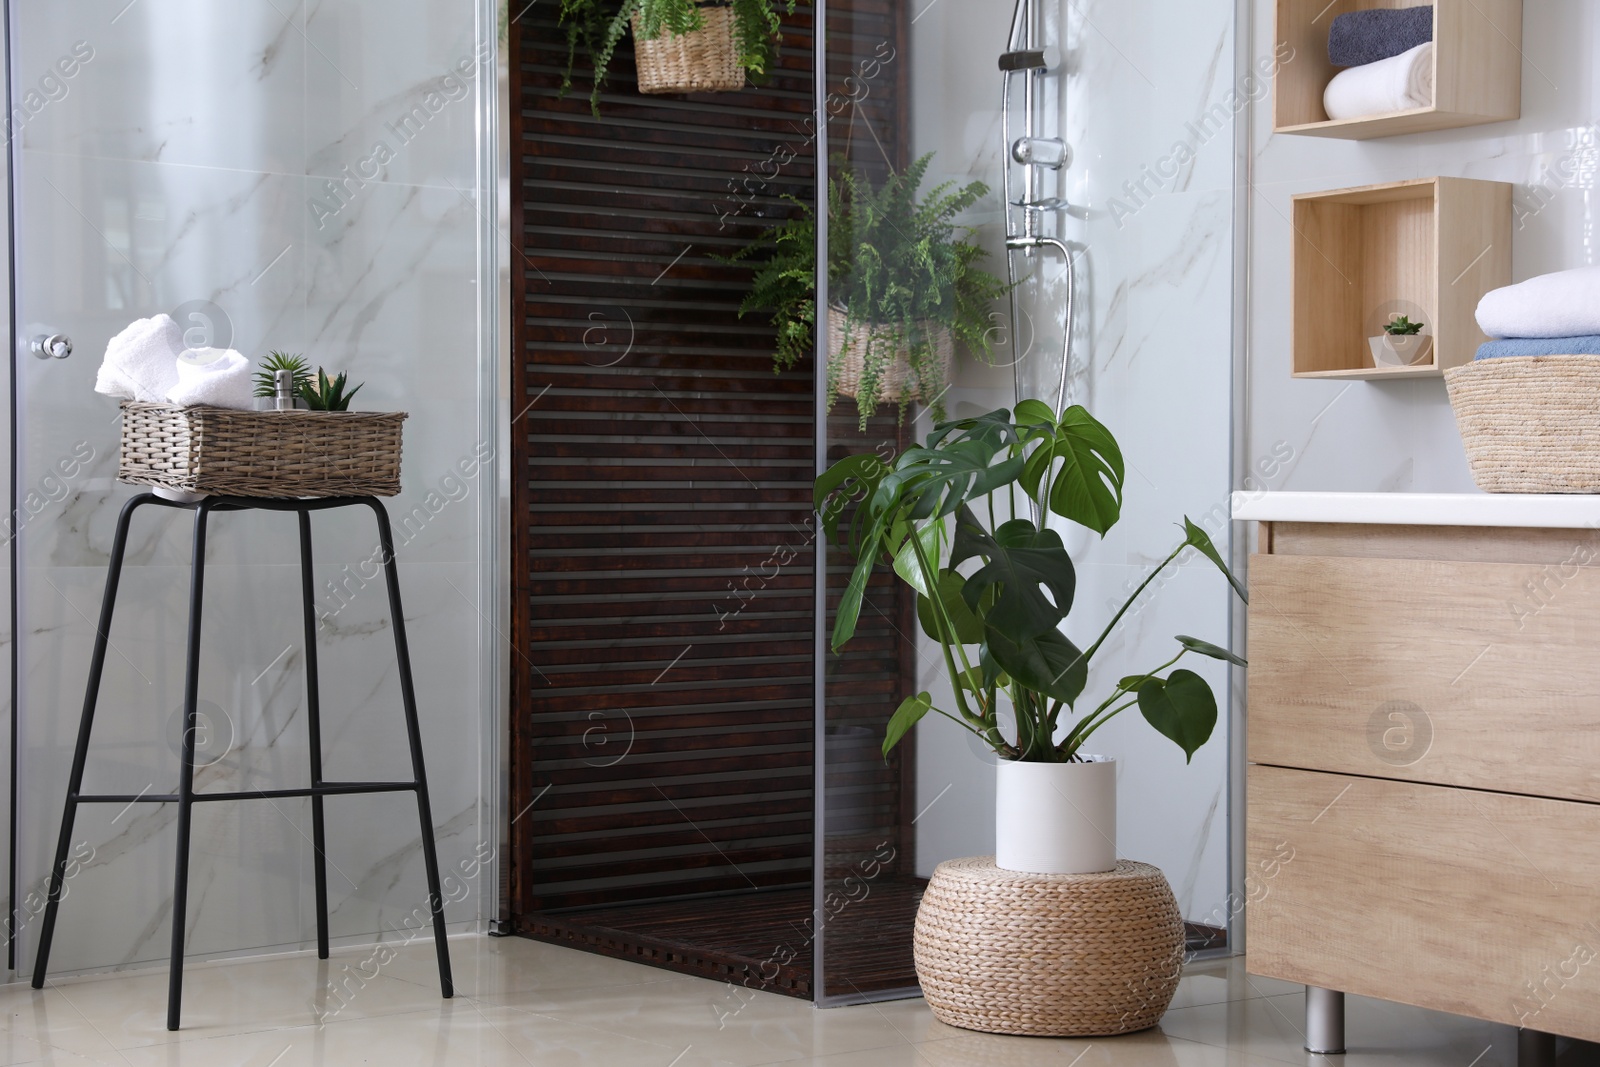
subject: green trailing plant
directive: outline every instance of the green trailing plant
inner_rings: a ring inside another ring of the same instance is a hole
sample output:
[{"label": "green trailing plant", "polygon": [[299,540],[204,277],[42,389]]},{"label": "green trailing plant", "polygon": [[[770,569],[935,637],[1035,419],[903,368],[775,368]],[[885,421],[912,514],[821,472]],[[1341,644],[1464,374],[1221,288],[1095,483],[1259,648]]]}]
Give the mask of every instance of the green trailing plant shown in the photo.
[{"label": "green trailing plant", "polygon": [[1395,317],[1388,323],[1384,327],[1385,332],[1392,336],[1411,336],[1420,334],[1424,327],[1424,323],[1411,321],[1408,316],[1400,315]]},{"label": "green trailing plant", "polygon": [[298,394],[312,411],[347,411],[351,400],[364,384],[358,385],[347,393],[344,391],[347,380],[347,373],[341,373],[331,381],[323,369],[319,367],[314,381],[309,381],[299,387]]},{"label": "green trailing plant", "polygon": [[1060,630],[1073,606],[1076,572],[1059,533],[1017,513],[1018,495],[1035,515],[1055,515],[1103,535],[1120,519],[1125,465],[1114,435],[1079,405],[1056,415],[1042,402],[1026,399],[1011,413],[1005,409],[936,426],[921,446],[909,448],[889,463],[873,453],[847,457],[816,479],[815,502],[829,543],[847,545],[858,561],[837,611],[831,644],[836,652],[851,641],[873,568],[885,564],[916,591],[920,626],[938,645],[952,685],[953,709],[937,707],[927,690],[905,698],[887,724],[884,755],[925,715],[938,713],[978,736],[1004,759],[1052,763],[1078,761],[1085,742],[1102,726],[1132,706],[1190,757],[1213,733],[1218,713],[1215,696],[1201,675],[1175,666],[1189,653],[1245,665],[1233,652],[1197,638],[1178,635],[1176,655],[1145,673],[1124,677],[1093,703],[1083,700],[1092,661],[1130,609],[1166,566],[1191,549],[1219,568],[1242,600],[1247,595],[1203,530],[1185,517],[1182,541],[1142,582],[1087,648],[1081,649]]},{"label": "green trailing plant", "polygon": [[273,398],[276,394],[276,372],[280,370],[288,370],[292,372],[294,392],[297,396],[303,387],[311,382],[309,365],[303,356],[273,350],[261,362],[261,369],[254,374],[255,389],[254,396],[262,398]]},{"label": "green trailing plant", "polygon": [[664,33],[677,36],[698,30],[705,26],[701,6],[729,6],[733,16],[733,36],[739,64],[758,85],[767,79],[776,60],[782,14],[793,14],[796,0],[730,0],[725,4],[703,4],[693,0],[561,0],[559,22],[566,30],[569,55],[561,91],[570,90],[581,53],[589,55],[592,68],[591,110],[598,117],[600,94],[605,86],[614,53],[636,15],[641,39],[654,40]]},{"label": "green trailing plant", "polygon": [[[927,399],[933,421],[942,421],[942,371],[937,350],[941,332],[948,331],[956,343],[986,361],[993,358],[992,302],[1006,294],[1008,286],[980,266],[987,253],[974,241],[974,229],[956,224],[957,217],[989,193],[986,185],[977,181],[960,188],[949,180],[918,196],[933,155],[929,152],[906,169],[875,182],[839,162],[829,185],[829,300],[843,311],[846,338],[862,326],[867,337],[856,399],[862,430],[885,397],[884,376],[903,352],[921,384],[940,383]],[[813,350],[818,319],[815,298],[816,215],[811,206],[791,197],[799,212],[729,258],[731,262],[760,256],[750,291],[739,312],[768,311],[778,334],[774,370],[790,369]],[[831,353],[827,376],[828,408],[838,399],[838,353]],[[899,397],[902,418],[909,399]]]}]

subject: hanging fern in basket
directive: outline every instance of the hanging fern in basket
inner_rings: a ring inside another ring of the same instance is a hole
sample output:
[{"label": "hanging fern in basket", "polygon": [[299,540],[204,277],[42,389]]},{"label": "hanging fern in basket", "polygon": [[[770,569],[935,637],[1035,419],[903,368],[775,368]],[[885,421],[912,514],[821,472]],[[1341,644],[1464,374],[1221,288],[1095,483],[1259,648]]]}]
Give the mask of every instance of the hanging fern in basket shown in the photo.
[{"label": "hanging fern in basket", "polygon": [[[829,314],[843,315],[842,333],[847,343],[864,341],[855,395],[862,430],[881,403],[896,400],[902,418],[911,399],[923,399],[936,423],[945,417],[940,399],[947,383],[940,347],[946,331],[957,345],[988,363],[993,357],[991,305],[1008,291],[1007,285],[980,266],[987,253],[975,241],[975,229],[958,225],[955,219],[989,193],[980,181],[958,188],[954,181],[942,182],[920,198],[918,192],[933,157],[929,152],[903,171],[875,183],[838,159],[829,188]],[[755,277],[739,312],[767,311],[778,332],[774,370],[790,369],[814,349],[818,320],[815,296],[816,217],[811,205],[789,196],[800,212],[728,258],[729,263],[749,259],[757,263]],[[897,360],[904,358],[919,385],[918,397],[889,395],[884,386]],[[828,408],[840,397],[842,352],[830,352],[826,380]]]},{"label": "hanging fern in basket", "polygon": [[606,84],[612,59],[635,16],[638,20],[637,33],[643,40],[653,40],[664,34],[677,36],[701,30],[705,24],[702,7],[727,6],[732,10],[734,44],[738,54],[738,63],[758,85],[768,79],[776,62],[781,36],[781,15],[795,12],[796,0],[729,0],[725,3],[706,3],[695,0],[561,0],[559,21],[567,33],[568,61],[561,88],[563,94],[570,89],[581,53],[591,57],[592,73],[590,100],[592,112],[598,117],[600,95]]}]

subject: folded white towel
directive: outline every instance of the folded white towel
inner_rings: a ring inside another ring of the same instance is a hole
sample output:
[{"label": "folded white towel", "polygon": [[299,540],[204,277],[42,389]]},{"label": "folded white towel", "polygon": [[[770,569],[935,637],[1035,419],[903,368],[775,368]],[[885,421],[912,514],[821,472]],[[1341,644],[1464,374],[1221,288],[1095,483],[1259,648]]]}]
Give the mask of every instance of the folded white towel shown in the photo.
[{"label": "folded white towel", "polygon": [[169,315],[159,314],[130,324],[108,342],[104,359],[97,375],[95,390],[101,394],[147,402],[165,402],[167,393],[177,381],[176,357],[184,348],[182,331]]},{"label": "folded white towel", "polygon": [[1331,120],[1353,119],[1430,106],[1434,98],[1434,45],[1430,41],[1401,54],[1376,62],[1346,69],[1335,76],[1325,89],[1324,102],[1326,112]]},{"label": "folded white towel", "polygon": [[254,408],[254,388],[249,361],[241,354],[231,349],[200,348],[184,350],[176,361],[177,380],[164,398],[172,403],[185,406],[202,405],[249,410]]},{"label": "folded white towel", "polygon": [[1540,276],[1490,292],[1481,299],[1476,315],[1480,328],[1492,338],[1531,338],[1572,337],[1600,334],[1600,267],[1584,267]]}]

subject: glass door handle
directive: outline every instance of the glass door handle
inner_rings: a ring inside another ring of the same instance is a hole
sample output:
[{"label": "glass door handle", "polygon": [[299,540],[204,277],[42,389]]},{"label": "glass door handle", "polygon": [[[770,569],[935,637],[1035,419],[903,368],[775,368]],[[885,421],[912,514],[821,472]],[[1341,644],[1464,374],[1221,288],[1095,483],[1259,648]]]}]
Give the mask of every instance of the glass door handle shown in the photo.
[{"label": "glass door handle", "polygon": [[31,340],[31,350],[38,359],[66,359],[73,353],[73,346],[70,338],[61,334],[39,335]]}]

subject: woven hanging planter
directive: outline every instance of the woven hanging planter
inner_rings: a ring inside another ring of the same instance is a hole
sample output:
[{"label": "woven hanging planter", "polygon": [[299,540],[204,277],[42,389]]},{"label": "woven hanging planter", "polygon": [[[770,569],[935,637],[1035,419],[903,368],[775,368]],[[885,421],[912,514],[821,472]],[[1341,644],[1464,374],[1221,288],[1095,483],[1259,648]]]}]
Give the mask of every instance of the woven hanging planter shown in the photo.
[{"label": "woven hanging planter", "polygon": [[119,476],[121,481],[193,493],[280,498],[302,498],[359,495],[393,496],[399,492],[403,413],[280,411],[249,411],[203,406],[192,407],[124,401]]},{"label": "woven hanging planter", "polygon": [[1445,371],[1446,385],[1475,483],[1483,491],[1498,493],[1600,493],[1600,355],[1556,355],[1550,356],[1500,357],[1480,360]]},{"label": "woven hanging planter", "polygon": [[931,1014],[945,1024],[985,1032],[1037,1036],[1095,1036],[1128,1033],[1154,1026],[1165,1012],[1178,985],[1184,953],[1183,923],[1172,891],[1162,873],[1151,865],[1123,860],[1110,872],[1090,874],[1026,874],[999,869],[989,856],[946,861],[937,865],[919,907],[914,930],[915,967]]},{"label": "woven hanging planter", "polygon": [[[929,402],[944,391],[951,375],[954,346],[950,331],[921,324],[919,332],[932,338],[935,374],[926,380],[911,366],[908,353],[900,349],[884,371],[879,383],[878,400],[887,404],[905,400]],[[875,349],[892,342],[886,329],[859,322],[852,323],[846,332],[847,311],[842,308],[830,307],[828,315],[828,347],[837,396],[854,398],[858,396],[864,371],[865,355],[870,344]]]},{"label": "woven hanging planter", "polygon": [[638,87],[645,94],[733,91],[745,87],[745,72],[739,61],[739,52],[734,39],[734,17],[732,9],[726,6],[704,6],[699,9],[703,22],[702,28],[678,36],[664,30],[658,37],[648,40],[642,39],[640,18],[636,14],[632,19]]}]

